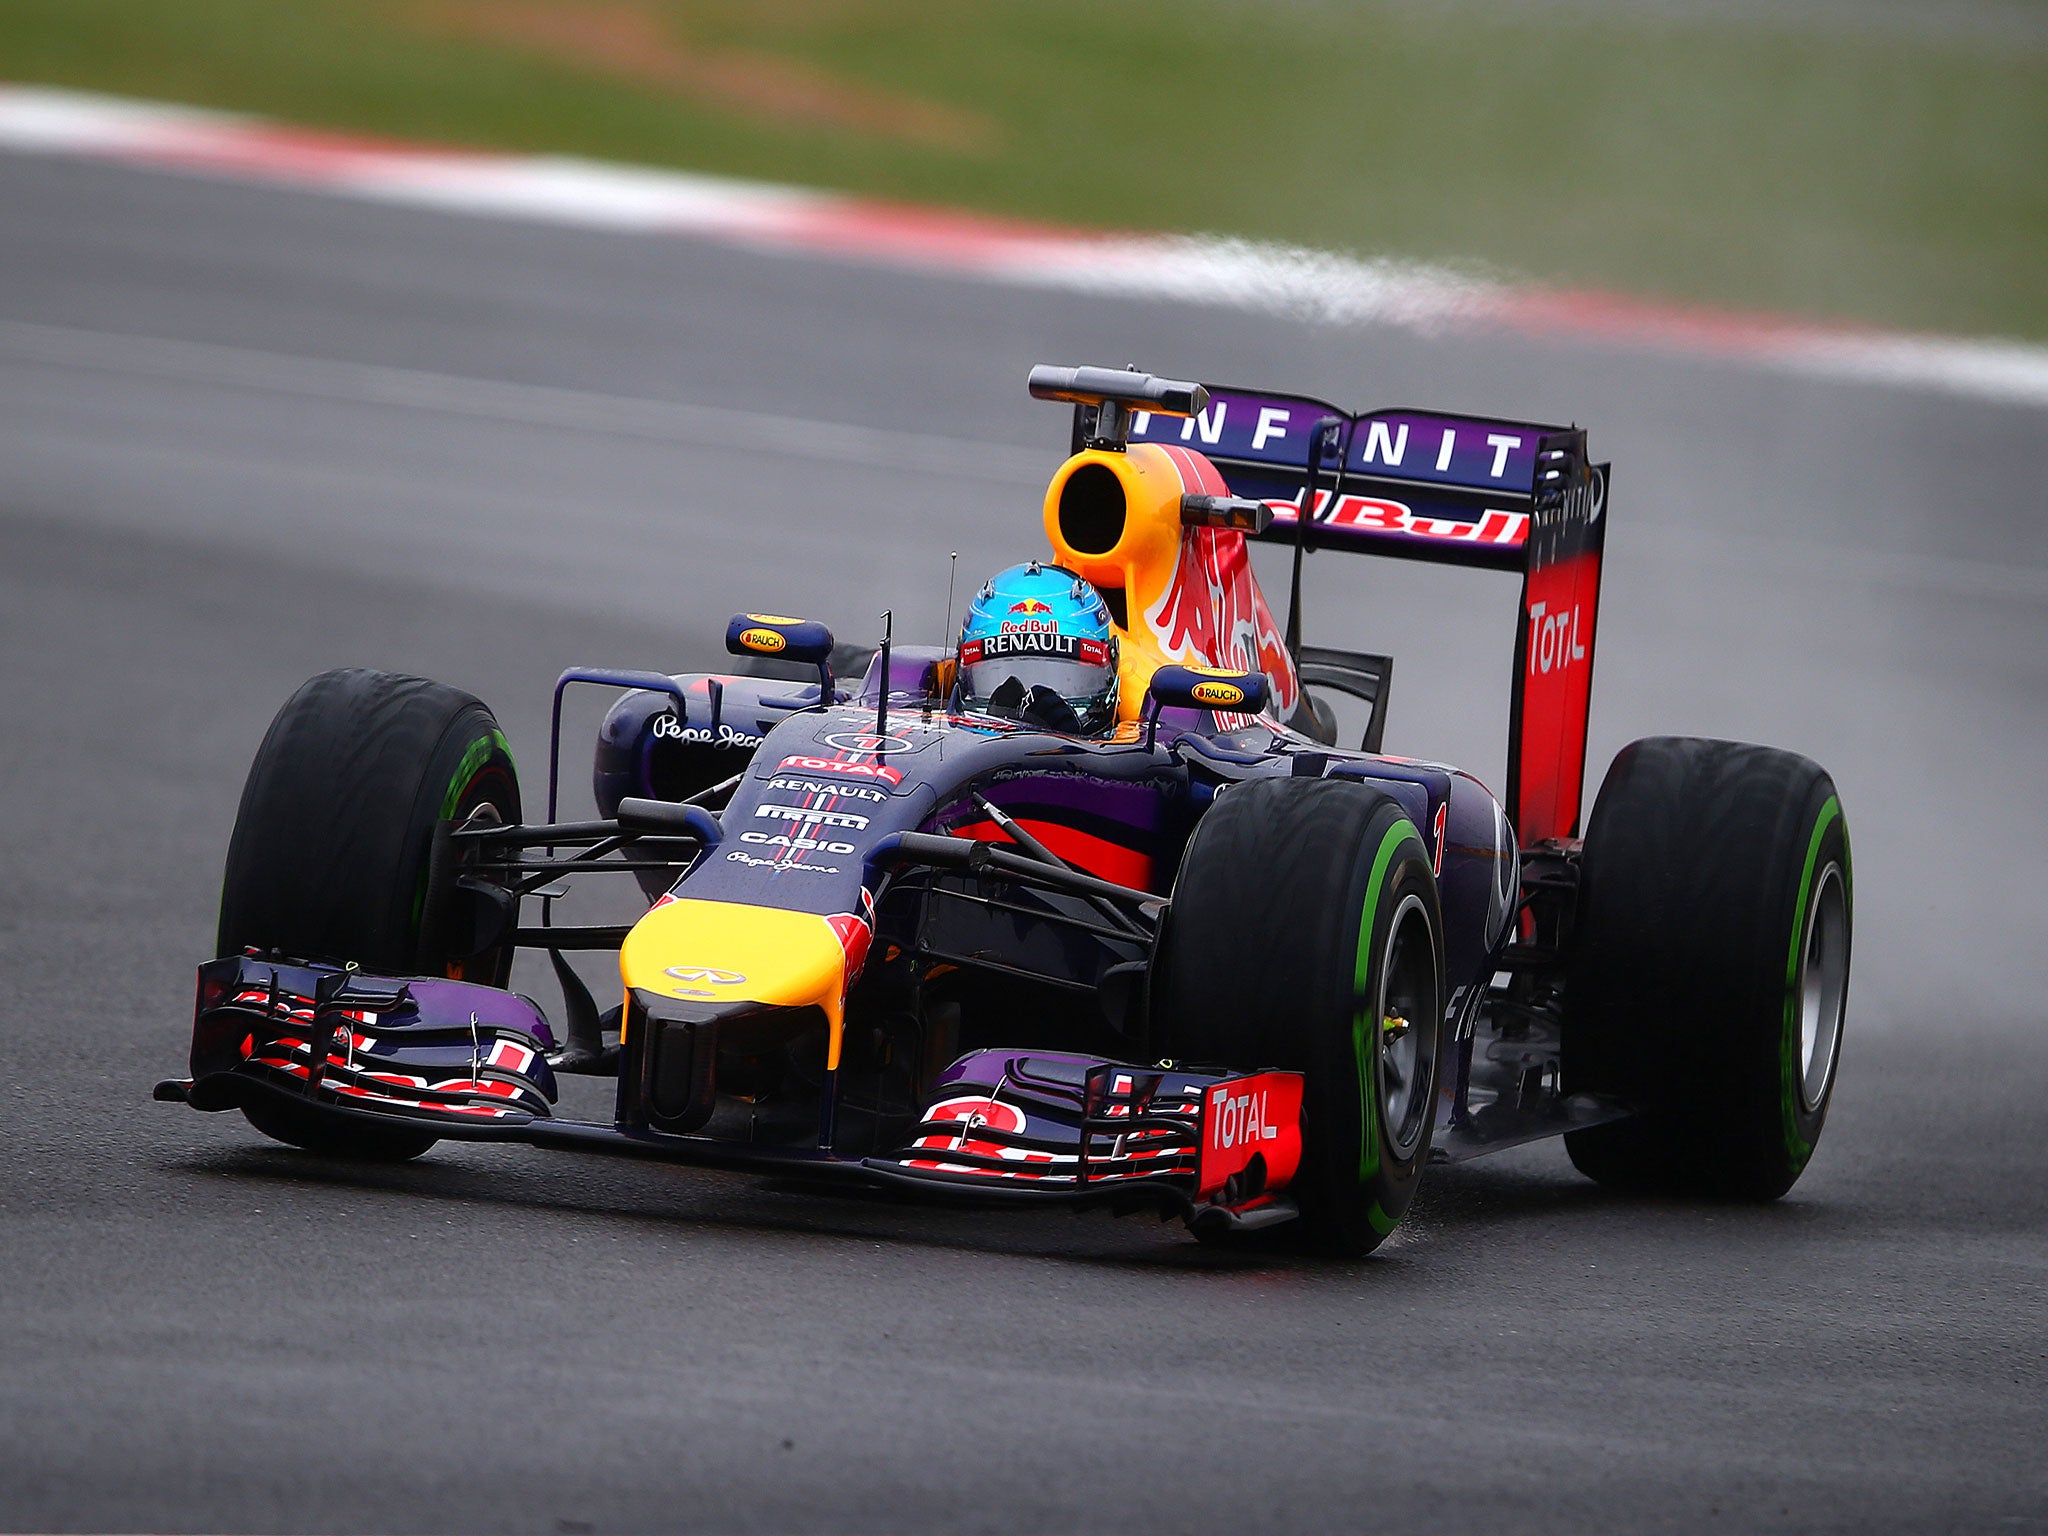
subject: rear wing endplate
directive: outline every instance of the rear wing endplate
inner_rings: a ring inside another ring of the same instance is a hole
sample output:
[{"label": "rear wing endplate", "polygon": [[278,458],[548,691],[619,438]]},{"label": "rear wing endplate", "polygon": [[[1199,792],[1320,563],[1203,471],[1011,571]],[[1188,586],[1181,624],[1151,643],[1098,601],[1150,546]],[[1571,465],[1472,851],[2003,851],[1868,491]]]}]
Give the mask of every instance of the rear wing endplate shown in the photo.
[{"label": "rear wing endplate", "polygon": [[[1272,525],[1254,536],[1264,542],[1335,549],[1522,573],[1506,796],[1524,844],[1578,835],[1609,466],[1588,463],[1585,431],[1576,428],[1399,408],[1353,415],[1314,398],[1212,387],[1201,413],[1184,417],[1132,409],[1128,440],[1195,448],[1217,467],[1234,495],[1257,498],[1274,509]],[[1075,407],[1075,443],[1089,439],[1096,407]],[[1300,521],[1313,484],[1306,528]]]}]

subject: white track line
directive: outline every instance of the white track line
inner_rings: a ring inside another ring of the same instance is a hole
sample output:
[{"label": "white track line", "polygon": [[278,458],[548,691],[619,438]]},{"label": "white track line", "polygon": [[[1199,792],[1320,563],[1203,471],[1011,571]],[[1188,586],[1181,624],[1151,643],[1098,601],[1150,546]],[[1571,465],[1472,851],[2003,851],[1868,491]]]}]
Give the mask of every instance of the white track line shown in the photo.
[{"label": "white track line", "polygon": [[1369,260],[1286,245],[1198,236],[1110,235],[1035,226],[945,210],[907,207],[785,186],[560,158],[470,153],[358,139],[228,114],[37,87],[0,85],[0,148],[201,172],[466,214],[716,239],[757,248],[826,254],[1016,285],[1228,306],[1321,323],[1492,330],[1605,342],[1726,359],[1832,380],[1946,393],[2026,407],[2048,407],[2048,348],[2024,343],[1893,333],[1647,303],[1598,292],[1564,293],[1485,282],[1426,264]]}]

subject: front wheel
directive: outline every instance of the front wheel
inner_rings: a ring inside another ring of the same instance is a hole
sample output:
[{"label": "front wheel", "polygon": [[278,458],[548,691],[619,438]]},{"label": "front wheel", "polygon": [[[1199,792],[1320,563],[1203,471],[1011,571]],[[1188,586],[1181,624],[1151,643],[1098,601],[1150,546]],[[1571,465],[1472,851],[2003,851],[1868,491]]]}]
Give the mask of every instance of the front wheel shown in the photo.
[{"label": "front wheel", "polygon": [[1787,1192],[1812,1157],[1831,1102],[1846,1010],[1853,913],[1853,880],[1846,820],[1833,781],[1817,764],[1795,753],[1725,741],[1669,737],[1640,740],[1618,753],[1596,800],[1585,843],[1578,914],[1565,996],[1564,1069],[1568,1089],[1613,1095],[1636,1105],[1635,1117],[1573,1133],[1566,1140],[1574,1165],[1599,1182],[1630,1189],[1766,1200]]},{"label": "front wheel", "polygon": [[1177,1058],[1206,1065],[1295,1069],[1305,1074],[1303,1160],[1290,1190],[1302,1210],[1298,1226],[1272,1229],[1320,1251],[1356,1256],[1376,1248],[1404,1216],[1428,1159],[1433,1132],[1444,992],[1442,918],[1431,862],[1421,836],[1397,801],[1360,783],[1272,777],[1229,788],[1206,814],[1187,847],[1157,959],[1153,990],[1156,1035]]},{"label": "front wheel", "polygon": [[[507,978],[512,950],[503,944],[469,957],[444,950],[432,936],[448,929],[426,912],[430,855],[437,823],[465,818],[483,806],[505,824],[521,819],[518,783],[508,746],[491,712],[470,694],[423,678],[346,668],[315,676],[280,709],[257,752],[241,800],[225,866],[216,953],[229,956],[250,947],[302,959],[355,964],[374,975],[448,975],[502,987]],[[249,1105],[244,1114],[263,1134],[318,1153],[388,1159],[417,1156],[435,1143],[432,1135],[394,1126],[361,1125],[282,1100]]]}]

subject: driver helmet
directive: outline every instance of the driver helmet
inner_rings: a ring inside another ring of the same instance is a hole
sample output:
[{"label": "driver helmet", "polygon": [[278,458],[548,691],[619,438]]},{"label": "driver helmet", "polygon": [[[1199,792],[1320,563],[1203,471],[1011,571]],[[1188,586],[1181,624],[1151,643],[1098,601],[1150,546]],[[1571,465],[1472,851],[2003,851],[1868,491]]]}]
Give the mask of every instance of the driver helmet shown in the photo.
[{"label": "driver helmet", "polygon": [[1004,569],[982,586],[969,607],[958,645],[958,704],[964,710],[1028,720],[1047,728],[1077,734],[1099,734],[1114,726],[1117,699],[1118,649],[1107,604],[1091,583],[1065,568],[1034,561]]}]

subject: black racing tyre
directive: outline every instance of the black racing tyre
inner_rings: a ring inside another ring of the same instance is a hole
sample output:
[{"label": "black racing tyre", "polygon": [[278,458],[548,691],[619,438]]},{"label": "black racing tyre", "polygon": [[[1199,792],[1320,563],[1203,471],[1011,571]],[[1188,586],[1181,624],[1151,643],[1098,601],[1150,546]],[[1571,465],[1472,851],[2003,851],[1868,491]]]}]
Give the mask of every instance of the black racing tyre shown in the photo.
[{"label": "black racing tyre", "polygon": [[[224,871],[216,953],[227,956],[252,947],[298,958],[355,964],[368,973],[400,976],[438,973],[502,987],[510,973],[510,945],[467,958],[422,951],[422,933],[442,926],[423,923],[430,851],[437,822],[462,819],[487,802],[506,824],[520,821],[518,777],[505,739],[489,709],[465,692],[429,680],[363,669],[342,669],[312,678],[279,710],[258,750],[242,795]],[[433,1144],[433,1136],[399,1127],[357,1125],[267,1100],[244,1110],[252,1124],[269,1136],[321,1153],[388,1158],[416,1156]]]},{"label": "black racing tyre", "polygon": [[1567,1148],[1578,1169],[1604,1184],[1642,1191],[1767,1201],[1783,1195],[1804,1171],[1823,1127],[1832,1093],[1845,1015],[1853,914],[1853,883],[1847,826],[1834,782],[1815,762],[1794,753],[1727,741],[1662,737],[1637,741],[1618,754],[1600,790],[1586,833],[1578,911],[1567,972],[1563,1041],[1565,1088],[1613,1095],[1638,1105],[1637,1116],[1568,1135]]},{"label": "black racing tyre", "polygon": [[361,1120],[322,1115],[282,1098],[263,1097],[246,1102],[241,1109],[248,1123],[269,1138],[321,1156],[369,1162],[404,1162],[422,1155],[437,1143],[435,1135],[398,1125],[387,1126]]},{"label": "black racing tyre", "polygon": [[1428,1158],[1433,1134],[1444,993],[1442,923],[1436,882],[1422,837],[1395,799],[1353,781],[1272,777],[1230,787],[1205,815],[1187,847],[1155,964],[1152,992],[1156,1035],[1174,1057],[1191,1063],[1304,1072],[1304,1161],[1292,1185],[1302,1219],[1271,1231],[1275,1239],[1327,1253],[1358,1256],[1378,1246],[1404,1216]]}]

